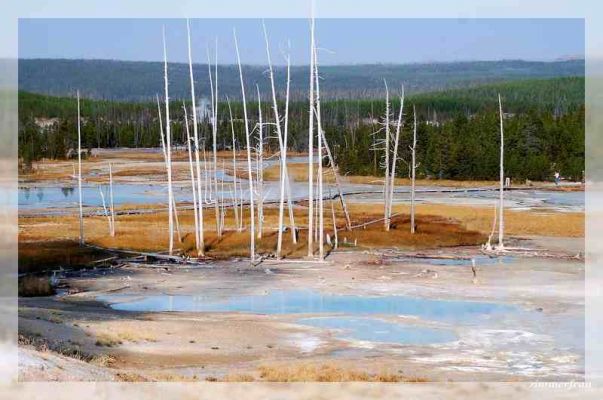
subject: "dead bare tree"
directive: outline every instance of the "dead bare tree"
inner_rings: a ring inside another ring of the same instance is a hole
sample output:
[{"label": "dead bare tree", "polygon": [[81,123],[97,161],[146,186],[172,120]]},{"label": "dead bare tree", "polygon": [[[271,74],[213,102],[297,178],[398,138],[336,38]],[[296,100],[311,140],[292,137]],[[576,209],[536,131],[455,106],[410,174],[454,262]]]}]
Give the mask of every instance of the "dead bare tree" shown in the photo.
[{"label": "dead bare tree", "polygon": [[[283,227],[284,202],[285,192],[286,157],[287,149],[285,148],[283,134],[276,95],[276,91],[273,71],[270,53],[270,49],[267,31],[264,23],[262,20],[262,24],[266,46],[266,51],[268,62],[269,72],[269,76],[271,84],[272,99],[273,103],[272,107],[274,115],[276,131],[279,144],[279,148],[280,152],[279,157],[280,161],[279,204],[278,227],[277,240],[276,257],[281,258],[282,247]],[[289,67],[288,67],[287,86],[289,86]],[[288,57],[287,59],[288,66],[290,64]]]},{"label": "dead bare tree", "polygon": [[[162,151],[164,159],[164,164],[166,168],[166,176],[167,174],[168,166],[166,144],[166,140],[165,142],[163,127],[161,113],[158,96],[157,95],[158,110],[159,114],[160,132],[161,143],[162,147]],[[174,219],[175,225],[178,235],[179,241],[182,242],[182,237],[180,229],[175,198],[175,196],[171,195],[171,202],[168,195],[168,200],[172,205],[172,212]]]},{"label": "dead bare tree", "polygon": [[310,34],[311,38],[310,43],[310,78],[309,101],[309,117],[308,140],[308,257],[313,256],[313,229],[314,207],[314,195],[313,190],[314,180],[313,163],[314,141],[314,107],[315,103],[314,92],[314,86],[315,82],[314,77],[314,69],[315,53],[314,49],[315,45],[315,29],[314,8],[314,4],[312,1],[312,12],[310,24]]},{"label": "dead bare tree", "polygon": [[[224,180],[225,174],[222,174],[220,180],[220,231],[224,231],[225,227],[225,216],[226,212],[225,208],[224,195],[225,191],[224,190]],[[222,171],[225,171],[225,162],[226,161],[222,160]]]},{"label": "dead bare tree", "polygon": [[111,223],[111,231],[110,233],[111,237],[115,237],[115,210],[114,206],[113,189],[112,167],[112,166],[111,162],[110,164],[109,162],[109,187],[110,201]]},{"label": "dead bare tree", "polygon": [[241,63],[236,32],[234,29],[233,33],[239,71],[241,88],[245,127],[246,144],[247,152],[248,176],[249,187],[250,205],[250,258],[252,262],[255,261],[255,223],[253,177],[252,171],[251,150],[250,135],[246,102],[244,83]]},{"label": "dead bare tree", "polygon": [[499,197],[499,233],[497,250],[501,251],[504,250],[504,245],[503,241],[504,235],[504,162],[504,137],[503,120],[502,103],[500,94],[498,94],[499,105],[500,127],[500,174]]},{"label": "dead bare tree", "polygon": [[215,53],[215,86],[214,86],[211,69],[211,62],[208,51],[208,64],[210,83],[210,89],[212,92],[212,132],[213,154],[213,165],[214,169],[213,180],[213,185],[215,194],[214,207],[216,222],[216,229],[218,236],[222,235],[220,227],[220,210],[218,194],[217,165],[217,124],[218,102],[218,69],[217,65],[218,61],[218,55],[217,40],[216,38]]},{"label": "dead bare tree", "polygon": [[404,102],[404,87],[402,87],[402,93],[400,99],[400,108],[396,128],[392,163],[390,183],[389,185],[388,214],[388,219],[390,220],[390,224],[388,225],[387,230],[389,230],[391,226],[391,218],[392,214],[393,198],[395,183],[396,170],[398,150],[399,142],[399,138],[402,125],[403,110]]},{"label": "dead bare tree", "polygon": [[285,105],[284,127],[283,134],[283,153],[282,157],[284,161],[283,178],[283,182],[286,186],[287,203],[289,214],[291,235],[293,244],[297,244],[297,231],[295,223],[291,195],[290,184],[288,176],[288,170],[286,162],[288,143],[289,110],[290,88],[290,52],[286,56],[287,66],[286,100]]},{"label": "dead bare tree", "polygon": [[336,249],[338,248],[338,235],[336,219],[335,211],[334,206],[332,198],[330,201],[331,208],[331,212],[333,225],[334,237],[334,241],[333,248]]},{"label": "dead bare tree", "polygon": [[203,214],[202,193],[201,176],[199,150],[199,143],[198,127],[196,103],[196,98],[193,73],[190,34],[190,26],[187,18],[187,26],[189,71],[191,91],[191,95],[193,118],[193,132],[195,152],[196,179],[197,183],[196,187],[197,191],[196,197],[198,201],[196,206],[197,210],[194,217],[199,220],[196,224],[198,242],[197,243],[197,250],[198,256],[203,256],[205,251],[204,238],[204,223]]},{"label": "dead bare tree", "polygon": [[417,130],[416,113],[416,109],[413,104],[413,118],[414,122],[413,129],[413,143],[411,149],[412,153],[411,170],[411,229],[411,233],[415,234],[415,187],[416,167],[417,169],[416,160],[416,142]]},{"label": "dead bare tree", "polygon": [[259,85],[256,84],[257,95],[258,99],[258,155],[257,153],[258,161],[257,171],[258,193],[258,238],[262,239],[264,218],[263,207],[264,197],[263,188],[264,184],[263,179],[263,142],[264,144],[262,115],[261,100]]},{"label": "dead bare tree", "polygon": [[389,119],[390,115],[389,92],[386,80],[384,79],[386,98],[385,125],[385,143],[384,141],[385,149],[384,157],[385,159],[385,164],[384,197],[384,226],[386,231],[388,231],[391,224],[389,212],[389,201],[388,197],[389,191],[389,180],[390,162],[389,158],[390,152],[389,148],[390,144],[390,123]]},{"label": "dead bare tree", "polygon": [[166,165],[168,181],[168,208],[169,218],[168,216],[169,224],[169,254],[172,255],[173,251],[174,234],[173,207],[174,200],[173,196],[172,187],[171,153],[171,132],[170,125],[169,104],[168,81],[167,52],[165,38],[165,29],[163,29],[163,39],[164,61],[164,79],[165,101],[166,123],[166,144],[165,148],[166,160]]},{"label": "dead bare tree", "polygon": [[107,209],[104,194],[101,185],[98,186],[98,187],[101,198],[104,213],[108,221],[108,226],[109,232],[111,235],[112,229],[112,224],[111,217]]},{"label": "dead bare tree", "polygon": [[198,255],[201,253],[200,247],[199,228],[199,224],[197,204],[197,194],[195,182],[195,177],[193,165],[193,161],[191,144],[191,140],[186,107],[183,101],[184,120],[186,133],[188,154],[189,160],[189,164],[191,183],[191,188],[193,195],[193,205],[195,224],[195,242]]},{"label": "dead bare tree", "polygon": [[82,192],[82,176],[81,153],[81,125],[80,106],[80,102],[79,89],[77,92],[77,122],[78,144],[78,184],[79,206],[79,243],[81,247],[85,244],[84,235],[83,215]]},{"label": "dead bare tree", "polygon": [[492,238],[493,238],[497,223],[497,203],[495,203],[494,206],[494,211],[492,228],[490,233],[488,237],[488,240],[486,244],[482,246],[483,249],[487,251],[492,251]]},{"label": "dead bare tree", "polygon": [[314,67],[315,69],[314,76],[316,88],[316,118],[318,133],[317,149],[318,153],[318,194],[319,200],[318,209],[319,217],[318,221],[319,229],[319,236],[318,240],[319,248],[319,261],[324,261],[324,213],[323,178],[323,170],[322,139],[323,135],[321,119],[320,89],[318,69],[318,60],[316,46],[314,47]]},{"label": "dead bare tree", "polygon": [[232,144],[233,170],[233,184],[234,188],[233,199],[233,205],[235,220],[235,225],[238,232],[240,230],[239,215],[238,209],[237,190],[237,175],[236,152],[236,141],[235,134],[234,123],[231,106],[230,102],[227,96],[227,103],[229,111],[230,122],[231,128]]}]

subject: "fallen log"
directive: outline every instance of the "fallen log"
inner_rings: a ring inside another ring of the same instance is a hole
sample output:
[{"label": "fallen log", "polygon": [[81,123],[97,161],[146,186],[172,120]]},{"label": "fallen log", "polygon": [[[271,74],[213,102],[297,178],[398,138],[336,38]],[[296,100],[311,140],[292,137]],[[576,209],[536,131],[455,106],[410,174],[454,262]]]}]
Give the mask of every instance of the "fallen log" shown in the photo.
[{"label": "fallen log", "polygon": [[165,254],[161,253],[145,252],[123,249],[107,248],[89,244],[86,244],[86,246],[94,249],[117,253],[120,254],[128,254],[132,255],[141,256],[148,260],[148,258],[156,259],[161,260],[166,260],[181,264],[196,265],[201,265],[200,261],[195,261],[191,258],[174,255]]},{"label": "fallen log", "polygon": [[462,260],[470,260],[474,257],[469,256],[459,255],[446,255],[436,254],[412,253],[400,253],[398,254],[382,254],[382,257],[387,258],[408,258],[431,259],[441,259]]},{"label": "fallen log", "polygon": [[543,249],[526,249],[516,248],[520,250],[518,250],[511,248],[506,248],[502,250],[493,250],[481,249],[481,253],[491,256],[510,256],[534,258],[550,258],[572,260],[583,260],[584,258],[582,254],[578,253],[574,255],[569,254],[560,252],[553,252]]}]

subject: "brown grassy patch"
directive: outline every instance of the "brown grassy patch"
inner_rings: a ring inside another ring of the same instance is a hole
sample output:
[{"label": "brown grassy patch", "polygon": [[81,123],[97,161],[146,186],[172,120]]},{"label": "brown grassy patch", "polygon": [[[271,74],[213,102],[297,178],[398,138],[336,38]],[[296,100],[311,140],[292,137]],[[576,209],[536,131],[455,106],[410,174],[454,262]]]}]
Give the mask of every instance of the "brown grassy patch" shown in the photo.
[{"label": "brown grassy patch", "polygon": [[[493,210],[485,207],[432,204],[418,204],[416,209],[417,215],[417,234],[411,235],[410,230],[407,205],[395,205],[393,211],[402,214],[393,218],[391,231],[384,232],[382,221],[350,232],[344,231],[345,223],[339,204],[335,202],[336,207],[339,244],[343,244],[345,238],[352,243],[356,240],[359,247],[368,248],[391,247],[414,249],[424,249],[448,246],[483,244],[491,229]],[[95,257],[105,257],[78,246],[79,223],[76,215],[69,216],[23,217],[19,219],[20,239],[19,256],[23,268],[79,263]],[[118,215],[116,219],[116,237],[109,237],[106,218],[101,216],[86,217],[84,223],[86,241],[102,247],[128,249],[143,251],[165,251],[168,246],[168,234],[167,213],[161,205],[148,205],[149,208],[158,207],[159,211],[146,214]],[[505,214],[506,234],[515,236],[528,235],[584,237],[584,213],[568,213],[533,211],[517,211],[507,210]],[[212,257],[223,258],[249,255],[249,232],[235,232],[233,209],[228,209],[225,219],[226,231],[222,237],[217,237],[215,230],[215,217],[213,209],[206,208],[204,214],[206,254]],[[278,208],[266,207],[263,237],[256,241],[258,253],[272,254],[276,248]],[[194,254],[194,211],[180,209],[178,213],[183,239],[182,244],[175,238],[176,251]],[[382,205],[350,203],[349,207],[354,225],[382,218]],[[292,244],[290,231],[285,233],[283,244],[283,256],[288,257],[306,256],[307,231],[303,229],[299,233],[298,244]],[[295,208],[295,221],[298,227],[307,227],[307,210],[301,206]],[[333,231],[329,203],[325,208],[325,231],[333,238]],[[250,213],[246,207],[243,218],[247,227]],[[285,223],[288,224],[288,217],[285,213]],[[78,262],[80,256],[85,259]]]},{"label": "brown grassy patch", "polygon": [[50,296],[55,294],[55,292],[51,285],[48,277],[42,277],[26,276],[20,279],[19,278],[18,289],[18,296],[23,297],[31,297],[46,296]]},{"label": "brown grassy patch", "polygon": [[[549,213],[536,211],[524,211],[506,210],[505,215],[505,234],[518,236],[525,235],[537,235],[557,237],[584,237],[585,217],[583,212],[553,212]],[[422,218],[426,216],[438,216],[456,221],[469,230],[477,231],[487,235],[491,231],[493,219],[493,209],[482,207],[474,207],[437,204],[421,204],[416,207],[418,225],[421,226]],[[350,212],[354,215],[373,209],[374,205],[351,204]],[[406,205],[395,205],[393,212],[408,213],[410,207]]]},{"label": "brown grassy patch", "polygon": [[[59,235],[60,230],[66,226],[62,222],[51,228],[43,223],[49,220],[44,216],[43,221],[38,230],[42,231],[47,227],[51,230],[49,234],[41,237],[45,240],[39,240],[34,237],[19,235],[18,259],[19,263],[18,268],[20,272],[29,272],[49,270],[57,268],[60,266],[66,268],[86,265],[92,261],[104,258],[109,257],[109,253],[86,247],[81,247],[76,240],[54,240],[57,236],[52,235],[56,230]],[[56,217],[58,222],[62,217]]]},{"label": "brown grassy patch", "polygon": [[[394,247],[427,248],[475,244],[482,243],[485,239],[484,235],[464,228],[453,220],[441,217],[425,216],[419,220],[417,234],[411,236],[408,217],[400,216],[393,219],[393,228],[387,233],[383,232],[383,223],[375,223],[365,228],[347,232],[341,229],[345,226],[343,216],[338,212],[337,223],[339,230],[339,243],[342,244],[344,237],[350,242],[357,240],[359,247],[371,248],[376,247]],[[100,216],[88,217],[84,221],[86,241],[102,247],[128,249],[143,251],[163,251],[167,248],[168,240],[167,212],[159,211],[151,214],[125,215],[116,217],[116,236],[112,237],[108,235],[106,218]],[[235,232],[233,210],[228,210],[225,220],[227,231],[219,238],[215,231],[215,216],[212,210],[206,209],[204,214],[206,254],[212,257],[223,258],[249,255],[249,231]],[[21,240],[34,241],[46,241],[61,235],[77,239],[79,232],[79,224],[77,216],[63,216],[61,217],[30,217],[21,219]],[[257,240],[257,252],[261,254],[271,254],[276,249],[278,209],[274,207],[264,209],[265,220],[262,238]],[[178,213],[183,239],[182,244],[175,238],[176,248],[183,252],[194,254],[194,215],[192,210],[182,210]],[[307,253],[307,231],[302,229],[298,235],[298,243],[293,245],[290,232],[285,233],[283,243],[283,256],[288,257],[304,257]],[[378,208],[372,207],[371,213],[351,213],[355,218],[354,223],[362,223],[372,219],[381,218]],[[302,227],[307,226],[307,211],[303,208],[295,208],[296,225]],[[325,209],[325,232],[333,237],[333,227],[329,207]],[[246,208],[244,218],[247,224],[249,213]],[[56,223],[49,224],[50,219]]]},{"label": "brown grassy patch", "polygon": [[261,366],[259,369],[261,380],[271,382],[347,382],[351,381],[374,382],[427,382],[427,379],[416,377],[408,377],[387,372],[372,374],[366,372],[349,369],[344,369],[331,364],[322,364],[320,365],[308,364],[296,365]]}]

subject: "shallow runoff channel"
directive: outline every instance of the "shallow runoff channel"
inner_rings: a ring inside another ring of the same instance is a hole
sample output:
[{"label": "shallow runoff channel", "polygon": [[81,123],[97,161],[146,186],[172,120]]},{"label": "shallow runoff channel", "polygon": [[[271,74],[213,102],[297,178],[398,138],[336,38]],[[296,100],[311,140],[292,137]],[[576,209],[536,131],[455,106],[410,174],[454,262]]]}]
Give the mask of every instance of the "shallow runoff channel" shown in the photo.
[{"label": "shallow runoff channel", "polygon": [[[36,212],[76,208],[78,204],[78,196],[77,187],[71,182],[67,184],[41,185],[37,186],[29,184],[20,186],[18,192],[18,205],[20,209]],[[507,209],[525,210],[542,208],[570,212],[584,211],[584,192],[555,192],[539,190],[513,190],[505,193],[505,205]],[[492,206],[498,198],[498,191],[480,189],[470,190],[449,188],[417,187],[417,202],[422,203],[434,203],[458,205]],[[162,204],[167,202],[167,186],[160,184],[128,183],[118,183],[113,186],[114,204],[118,206],[126,204]],[[347,200],[351,202],[369,203],[382,201],[382,189],[377,185],[343,183],[343,190]],[[85,207],[102,207],[102,200],[98,185],[85,184],[82,189],[83,203]],[[179,184],[174,187],[174,194],[177,202],[192,203],[192,194],[188,185]],[[277,201],[279,191],[278,182],[266,181],[264,185],[264,202]],[[297,200],[307,199],[307,184],[296,182],[291,185],[292,199]],[[410,192],[408,187],[400,186],[396,190],[393,202],[403,204],[409,202]],[[223,193],[219,192],[218,197],[229,201],[233,200],[232,180],[230,176],[224,175],[226,185]],[[337,193],[335,187],[325,191],[325,198]],[[108,189],[106,184],[99,187],[104,192],[105,200],[108,201]],[[242,198],[250,197],[244,184]],[[208,207],[212,204],[212,199],[204,199]]]}]

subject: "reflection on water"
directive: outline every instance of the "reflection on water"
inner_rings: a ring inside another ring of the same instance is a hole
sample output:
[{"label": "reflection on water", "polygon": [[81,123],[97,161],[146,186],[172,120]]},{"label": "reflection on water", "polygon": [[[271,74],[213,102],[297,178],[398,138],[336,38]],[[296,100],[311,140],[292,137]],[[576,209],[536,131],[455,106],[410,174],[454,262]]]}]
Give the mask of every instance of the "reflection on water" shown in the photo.
[{"label": "reflection on water", "polygon": [[[516,190],[505,193],[505,207],[515,209],[553,208],[562,211],[584,211],[584,192],[552,192],[540,190]],[[19,208],[39,209],[75,206],[79,200],[76,187],[71,186],[61,187],[19,187]],[[493,206],[498,199],[498,192],[480,190],[474,191],[442,187],[438,188],[423,186],[419,186],[417,194],[419,202],[451,204]],[[114,185],[114,201],[115,205],[128,204],[156,204],[167,203],[167,187],[166,183],[149,184],[121,183]],[[382,187],[378,185],[342,183],[342,188],[349,202],[382,202]],[[85,184],[82,188],[83,205],[100,207],[102,203],[98,190],[98,185]],[[234,193],[232,189],[232,177],[222,170],[217,171],[218,181],[225,181],[224,192],[218,192],[217,197],[230,201]],[[278,181],[264,181],[264,201],[278,201],[280,189]],[[308,199],[308,187],[306,182],[291,182],[291,195],[294,200]],[[192,193],[188,185],[175,185],[174,190],[177,202],[192,202]],[[400,186],[395,189],[394,203],[409,203],[410,189],[404,186]],[[242,198],[249,199],[249,193],[246,180],[241,180]],[[330,187],[326,193],[334,193],[335,189]],[[32,199],[31,190],[35,191],[36,196]],[[441,192],[442,189],[451,192]]]},{"label": "reflection on water", "polygon": [[73,193],[75,189],[76,188],[70,187],[62,187],[61,190],[65,198],[67,198],[74,194]]}]

